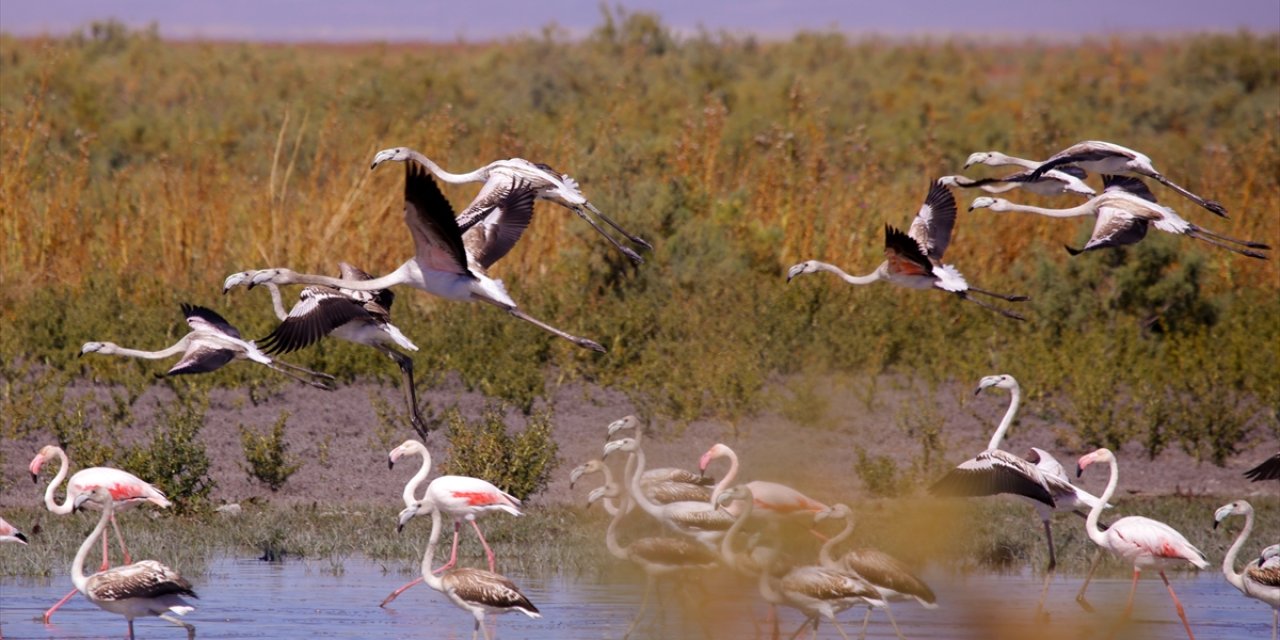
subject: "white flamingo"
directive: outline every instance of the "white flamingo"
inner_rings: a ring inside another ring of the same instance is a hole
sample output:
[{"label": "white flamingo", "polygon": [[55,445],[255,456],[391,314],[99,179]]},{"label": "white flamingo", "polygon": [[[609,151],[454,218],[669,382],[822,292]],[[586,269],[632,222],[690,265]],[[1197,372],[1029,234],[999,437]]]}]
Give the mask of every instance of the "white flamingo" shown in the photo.
[{"label": "white flamingo", "polygon": [[186,629],[189,640],[195,638],[195,627],[171,615],[182,616],[194,610],[182,597],[198,597],[189,582],[171,568],[154,560],[146,560],[100,571],[89,576],[84,575],[85,560],[97,537],[102,534],[108,520],[112,519],[113,503],[112,495],[107,487],[96,487],[90,492],[76,495],[74,509],[80,509],[91,503],[103,512],[97,525],[81,545],[72,564],[71,577],[76,589],[100,609],[126,617],[128,624],[128,638],[134,639],[134,618],[156,616]]},{"label": "white flamingo", "polygon": [[[304,348],[328,336],[371,347],[387,355],[401,370],[406,403],[412,425],[424,437],[429,429],[418,412],[412,358],[396,350],[396,346],[412,351],[420,350],[391,322],[390,312],[394,297],[392,290],[360,291],[328,287],[307,287],[301,291],[298,302],[291,310],[285,311],[279,287],[271,282],[266,282],[276,316],[282,322],[270,334],[257,342],[265,354],[287,353]],[[348,263],[340,262],[340,278],[358,280],[370,280],[372,276]],[[234,286],[250,285],[249,271],[230,275],[224,282],[224,295]]]},{"label": "white flamingo", "polygon": [[1209,566],[1203,554],[1181,534],[1162,522],[1139,516],[1127,516],[1116,521],[1105,531],[1099,530],[1098,521],[1104,504],[1111,499],[1118,485],[1118,466],[1115,456],[1110,450],[1103,448],[1080,457],[1077,467],[1077,475],[1082,474],[1085,468],[1095,462],[1110,463],[1110,476],[1106,489],[1090,511],[1086,523],[1086,531],[1092,541],[1133,566],[1133,580],[1124,616],[1129,618],[1140,572],[1143,568],[1156,568],[1167,588],[1189,638],[1195,639],[1182,606],[1164,572],[1165,568],[1190,564],[1201,570]]},{"label": "white flamingo", "polygon": [[380,151],[375,155],[371,169],[386,161],[416,162],[428,168],[438,179],[454,184],[481,182],[483,186],[473,202],[458,218],[460,226],[464,232],[485,216],[485,210],[495,205],[500,199],[500,192],[518,183],[527,183],[536,190],[538,198],[553,202],[571,210],[588,223],[617,249],[636,264],[643,264],[643,259],[635,252],[621,244],[594,221],[587,211],[593,213],[632,242],[647,250],[652,250],[652,244],[630,233],[597,209],[581,192],[576,181],[545,164],[532,162],[519,158],[496,161],[468,173],[456,174],[448,172],[422,153],[406,147],[396,147]]},{"label": "white flamingo", "polygon": [[[399,285],[407,285],[446,299],[464,302],[483,302],[498,307],[513,316],[584,348],[604,353],[604,347],[591,340],[575,336],[528,315],[511,298],[502,282],[488,276],[487,269],[512,248],[522,234],[532,215],[535,192],[528,184],[517,184],[503,190],[497,206],[487,213],[485,226],[475,228],[465,236],[456,221],[451,206],[424,165],[411,159],[405,162],[405,220],[415,245],[415,255],[389,274],[368,280],[356,280],[293,272],[289,269],[275,268],[248,272],[249,284],[256,285],[265,283],[322,285],[358,291],[376,291]],[[238,283],[245,274],[234,274],[227,279],[236,278]]]},{"label": "white flamingo", "polygon": [[940,289],[1013,319],[1025,320],[1021,315],[992,305],[971,296],[971,292],[1015,302],[1026,301],[1028,297],[1002,294],[970,286],[956,268],[941,262],[944,253],[949,244],[956,211],[955,200],[949,189],[935,180],[931,184],[926,199],[913,221],[907,234],[889,225],[885,227],[885,261],[872,273],[862,276],[854,276],[833,265],[815,260],[809,260],[792,266],[788,271],[787,282],[800,275],[822,271],[834,273],[849,284],[864,285],[883,280],[904,288],[923,290]]},{"label": "white flamingo", "polygon": [[159,351],[147,351],[124,348],[112,342],[87,342],[82,346],[81,354],[96,353],[151,359],[162,359],[180,354],[184,355],[165,375],[195,374],[215,371],[235,359],[248,359],[313,386],[326,390],[333,390],[332,385],[326,382],[304,378],[281,366],[321,379],[333,380],[332,376],[270,358],[257,348],[253,342],[243,340],[238,330],[215,312],[203,307],[184,303],[180,305],[188,324],[192,330],[172,346]]},{"label": "white flamingo", "polygon": [[[1276,640],[1280,623],[1280,562],[1264,569],[1264,556],[1246,564],[1242,572],[1236,572],[1234,568],[1236,557],[1244,543],[1252,531],[1254,523],[1254,510],[1250,502],[1240,500],[1223,506],[1216,510],[1214,528],[1230,515],[1243,515],[1246,520],[1244,527],[1237,536],[1224,558],[1222,566],[1223,573],[1229,583],[1246,596],[1264,602],[1273,609],[1273,628],[1272,639]],[[1275,546],[1280,550],[1280,545]]]}]

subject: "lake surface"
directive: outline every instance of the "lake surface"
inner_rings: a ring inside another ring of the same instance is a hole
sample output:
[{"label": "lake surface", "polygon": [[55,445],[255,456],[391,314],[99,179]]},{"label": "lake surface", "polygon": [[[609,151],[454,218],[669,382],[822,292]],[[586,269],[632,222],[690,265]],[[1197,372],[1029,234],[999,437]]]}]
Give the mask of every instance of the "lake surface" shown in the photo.
[{"label": "lake surface", "polygon": [[[385,610],[377,606],[388,593],[412,579],[397,562],[389,572],[384,563],[349,557],[336,572],[328,561],[268,563],[254,559],[224,558],[210,562],[208,573],[195,580],[197,610],[186,616],[201,638],[354,638],[371,640],[409,638],[470,639],[473,619],[427,586],[415,586]],[[1164,586],[1154,572],[1140,580],[1134,617],[1127,626],[1116,627],[1130,585],[1127,579],[1097,579],[1090,585],[1089,598],[1098,612],[1086,613],[1073,600],[1081,578],[1060,576],[1051,584],[1047,603],[1048,623],[1032,619],[1041,581],[1030,574],[967,574],[924,573],[938,595],[940,608],[928,611],[912,603],[896,603],[892,611],[905,636],[913,638],[1103,638],[1175,638],[1186,637]],[[640,602],[644,587],[630,571],[614,575],[509,575],[544,614],[538,621],[516,613],[488,618],[498,638],[562,639],[622,637]],[[765,607],[752,584],[743,584],[725,572],[704,579],[702,589],[669,585],[662,587],[664,608],[653,601],[633,638],[766,638]],[[123,618],[100,610],[78,595],[55,614],[53,625],[43,626],[38,616],[71,588],[69,578],[47,580],[0,578],[0,626],[4,638],[122,638],[127,630]],[[1197,635],[1203,638],[1251,640],[1270,636],[1271,612],[1265,605],[1239,595],[1216,570],[1170,576]],[[184,638],[183,630],[155,617],[134,622],[138,638]],[[883,612],[872,614],[869,638],[894,638],[894,634]],[[838,618],[851,637],[855,637],[865,609],[847,611]],[[783,637],[789,636],[803,620],[795,610],[781,610]],[[823,622],[818,637],[839,638],[837,631]]]}]

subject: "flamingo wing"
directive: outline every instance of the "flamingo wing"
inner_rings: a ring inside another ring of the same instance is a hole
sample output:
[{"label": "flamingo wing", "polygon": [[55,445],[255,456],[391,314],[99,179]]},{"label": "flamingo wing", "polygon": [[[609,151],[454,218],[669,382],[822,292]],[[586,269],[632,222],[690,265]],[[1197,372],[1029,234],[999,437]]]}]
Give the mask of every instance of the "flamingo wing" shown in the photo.
[{"label": "flamingo wing", "polygon": [[680,538],[656,537],[646,537],[634,541],[628,547],[628,554],[647,563],[676,567],[704,565],[713,565],[717,563],[717,556],[704,545]]},{"label": "flamingo wing", "polygon": [[79,471],[72,475],[68,482],[68,497],[90,492],[99,487],[105,488],[111,495],[113,500],[118,503],[125,503],[132,501],[148,500],[162,507],[167,507],[171,504],[160,490],[131,473],[111,467],[90,467]]},{"label": "flamingo wing", "polygon": [[934,266],[918,242],[907,234],[887,224],[885,230],[885,256],[888,263],[890,272],[900,275],[927,277],[931,276]]},{"label": "flamingo wing", "polygon": [[1108,538],[1113,541],[1113,549],[1121,555],[1129,558],[1146,556],[1156,558],[1185,560],[1201,568],[1209,566],[1203,553],[1195,547],[1180,533],[1165,523],[1139,516],[1129,516],[1116,521],[1106,532]]},{"label": "flamingo wing", "polygon": [[911,223],[908,234],[923,250],[928,257],[940,260],[949,244],[956,214],[956,205],[954,197],[946,186],[937,181],[931,183],[924,203]]},{"label": "flamingo wing", "polygon": [[999,449],[986,451],[962,463],[928,488],[930,495],[945,497],[983,497],[1006,493],[1020,495],[1052,507],[1057,506],[1043,476],[1037,468],[1028,461]]},{"label": "flamingo wing", "polygon": [[289,353],[316,343],[335,329],[354,320],[372,318],[361,303],[332,289],[310,288],[303,292],[301,301],[291,309],[287,317],[269,334],[260,341],[260,346],[266,354]]},{"label": "flamingo wing", "polygon": [[[337,289],[343,294],[362,303],[366,311],[376,320],[383,323],[390,322],[390,310],[395,298],[394,292],[390,289],[382,289],[371,291],[359,291],[347,289]],[[339,263],[340,271],[340,278],[348,280],[371,280],[372,276],[359,268],[344,262]]]},{"label": "flamingo wing", "polygon": [[797,490],[788,486],[777,483],[764,481],[754,481],[747,484],[752,492],[755,508],[774,512],[780,514],[785,514],[801,512],[818,512],[828,508],[828,506],[809,497]]},{"label": "flamingo wing", "polygon": [[528,181],[517,181],[500,192],[490,211],[477,226],[471,228],[464,236],[464,243],[469,253],[482,268],[486,269],[507,254],[521,237],[532,220],[534,205],[537,194]]},{"label": "flamingo wing", "polygon": [[905,564],[885,552],[876,549],[867,548],[851,550],[841,557],[839,564],[860,576],[872,585],[892,590],[905,595],[914,597],[931,604],[936,603],[936,596],[929,586],[911,572]]},{"label": "flamingo wing", "polygon": [[1280,453],[1277,453],[1243,474],[1253,482],[1268,480],[1280,480]]},{"label": "flamingo wing", "polygon": [[206,342],[193,341],[181,359],[167,371],[165,375],[175,375],[207,373],[218,369],[235,359],[236,354],[231,350],[214,346]]},{"label": "flamingo wing", "polygon": [[1144,181],[1139,178],[1132,176],[1105,174],[1102,177],[1105,192],[1113,192],[1117,191],[1130,193],[1150,202],[1158,203],[1157,198]]},{"label": "flamingo wing", "polygon": [[111,568],[95,574],[89,577],[86,592],[91,593],[96,600],[114,601],[136,598],[157,598],[168,595],[180,595],[198,598],[190,583],[175,571],[159,562],[152,560],[145,560],[129,565]]},{"label": "flamingo wing", "polygon": [[501,575],[474,568],[460,568],[451,570],[446,574],[448,581],[447,588],[463,601],[499,609],[520,609],[536,617],[540,612],[525,595],[521,593],[512,581]]},{"label": "flamingo wing", "polygon": [[216,312],[208,308],[181,302],[180,307],[191,329],[198,330],[213,331],[226,334],[237,339],[241,338],[239,331]]},{"label": "flamingo wing", "polygon": [[490,171],[487,179],[474,199],[456,218],[460,229],[464,234],[471,230],[475,225],[485,220],[512,186],[514,177],[507,171]]},{"label": "flamingo wing", "polygon": [[1149,222],[1146,218],[1135,217],[1130,211],[1103,203],[1099,208],[1091,237],[1084,247],[1077,249],[1068,246],[1067,251],[1073,255],[1104,248],[1124,246],[1134,244],[1142,240],[1148,232]]},{"label": "flamingo wing", "polygon": [[418,260],[431,269],[442,272],[458,274],[469,274],[466,249],[463,244],[461,231],[454,217],[452,208],[426,167],[415,160],[405,162],[406,174],[404,197],[405,203],[405,220],[413,237]]},{"label": "flamingo wing", "polygon": [[1263,566],[1259,567],[1253,566],[1248,567],[1245,572],[1249,580],[1264,586],[1275,588],[1280,588],[1280,564],[1272,564],[1269,566]]}]

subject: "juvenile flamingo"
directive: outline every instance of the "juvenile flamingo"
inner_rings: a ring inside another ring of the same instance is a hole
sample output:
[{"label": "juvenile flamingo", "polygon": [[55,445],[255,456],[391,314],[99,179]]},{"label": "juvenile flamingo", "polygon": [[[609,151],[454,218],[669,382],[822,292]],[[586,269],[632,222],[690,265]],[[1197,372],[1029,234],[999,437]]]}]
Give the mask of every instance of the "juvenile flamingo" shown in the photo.
[{"label": "juvenile flamingo", "polygon": [[0,518],[0,542],[15,542],[24,545],[28,543],[27,537],[19,530],[14,526],[2,518]]},{"label": "juvenile flamingo", "polygon": [[1214,529],[1226,518],[1232,515],[1244,515],[1246,520],[1245,525],[1236,538],[1223,560],[1222,570],[1228,582],[1246,596],[1262,601],[1273,609],[1273,628],[1272,639],[1277,640],[1278,629],[1280,629],[1280,564],[1265,568],[1263,558],[1247,563],[1242,572],[1237,573],[1233,567],[1238,553],[1252,531],[1254,523],[1254,509],[1248,501],[1239,500],[1219,508],[1215,513]]},{"label": "juvenile flamingo", "polygon": [[[416,498],[417,489],[429,474],[431,467],[430,453],[420,441],[407,440],[389,453],[388,462],[389,470],[401,458],[407,455],[420,455],[423,460],[421,467],[405,486],[401,496],[407,507],[401,511],[398,527],[402,529],[408,520],[429,510],[442,511],[454,521],[454,535],[450,560],[438,570],[446,570],[456,564],[458,539],[462,520],[466,520],[472,525],[484,548],[491,572],[495,569],[495,557],[476,522],[476,518],[491,512],[500,511],[516,516],[522,515],[519,509],[520,501],[486,481],[466,476],[439,476],[429,484],[422,500]],[[393,592],[379,605],[384,607],[406,590],[420,582],[420,578],[412,581]]]},{"label": "juvenile flamingo", "polygon": [[[78,497],[88,494],[98,487],[107,489],[115,502],[115,511],[148,502],[167,509],[171,504],[161,491],[131,473],[109,467],[94,467],[83,469],[72,475],[67,484],[66,495],[61,505],[55,501],[54,493],[69,473],[70,462],[66,454],[59,446],[47,445],[40,450],[28,465],[34,483],[38,482],[40,469],[51,457],[59,460],[59,469],[47,487],[44,496],[44,504],[49,511],[58,515],[65,515],[73,512]],[[126,564],[132,561],[113,514],[110,520]],[[46,625],[54,612],[77,593],[74,589],[42,614]],[[103,558],[99,571],[105,570],[109,565],[109,557],[105,535],[102,540]],[[90,507],[97,508],[101,506],[99,502],[89,502]]]},{"label": "juvenile flamingo", "polygon": [[647,513],[672,530],[695,538],[710,548],[714,546],[733,523],[733,515],[708,502],[690,501],[658,504],[648,498],[642,489],[640,479],[646,464],[645,455],[638,441],[632,437],[607,442],[603,451],[605,457],[616,450],[631,453],[635,456],[635,470],[628,480],[632,499]]},{"label": "juvenile flamingo", "polygon": [[101,571],[89,576],[84,575],[84,562],[96,538],[102,534],[106,524],[113,516],[113,498],[107,487],[96,487],[91,492],[77,495],[73,507],[78,510],[91,504],[103,512],[97,525],[79,548],[72,565],[71,576],[76,588],[91,602],[103,610],[124,616],[128,623],[128,639],[134,639],[133,620],[138,617],[156,616],[187,629],[188,640],[195,638],[195,627],[169,614],[181,616],[194,610],[181,596],[198,597],[189,582],[172,569],[154,560],[145,560]]},{"label": "juvenile flamingo", "polygon": [[[641,477],[641,483],[646,486],[664,482],[688,484],[709,487],[716,483],[715,478],[701,473],[694,473],[685,469],[669,467],[645,469]],[[628,415],[609,424],[607,428],[607,439],[612,437],[620,431],[631,430],[635,431],[637,441],[643,441],[644,427],[640,420],[634,415]],[[650,495],[651,499],[657,499]],[[696,498],[701,500],[706,498]]]},{"label": "juvenile flamingo", "polygon": [[1088,466],[1096,462],[1110,463],[1110,476],[1106,489],[1090,511],[1086,523],[1086,531],[1092,542],[1133,565],[1133,580],[1124,614],[1126,620],[1131,612],[1140,571],[1144,568],[1156,568],[1169,592],[1190,639],[1195,639],[1182,606],[1164,572],[1165,568],[1190,564],[1201,570],[1209,566],[1203,554],[1181,534],[1164,523],[1140,516],[1127,516],[1116,521],[1105,531],[1099,530],[1098,521],[1104,504],[1111,499],[1118,485],[1118,466],[1115,456],[1110,450],[1103,448],[1080,457],[1077,467],[1077,477]]}]

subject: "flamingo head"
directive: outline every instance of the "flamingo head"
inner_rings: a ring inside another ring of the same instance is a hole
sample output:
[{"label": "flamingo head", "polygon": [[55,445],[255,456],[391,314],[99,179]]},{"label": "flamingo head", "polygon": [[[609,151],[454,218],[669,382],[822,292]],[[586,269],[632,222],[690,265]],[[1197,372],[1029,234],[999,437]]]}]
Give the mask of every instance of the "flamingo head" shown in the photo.
[{"label": "flamingo head", "polygon": [[636,452],[639,448],[639,444],[637,440],[633,438],[623,438],[618,440],[614,440],[606,443],[603,449],[603,457],[608,457],[612,452],[620,450],[627,452]]},{"label": "flamingo head", "polygon": [[829,519],[848,519],[851,515],[851,511],[849,507],[842,503],[840,503],[818,512],[814,516],[814,522],[817,523]]},{"label": "flamingo head", "polygon": [[412,150],[407,147],[394,147],[378,151],[375,155],[371,163],[370,170],[375,170],[382,162],[391,161],[404,162],[410,158],[412,154]]},{"label": "flamingo head", "polygon": [[401,532],[408,521],[419,515],[430,514],[435,508],[433,503],[426,499],[415,502],[400,511],[398,515],[397,533]]},{"label": "flamingo head", "polygon": [[745,501],[750,504],[754,499],[752,491],[744,484],[730,488],[723,492],[718,496],[716,501],[718,507],[723,507],[728,504],[735,501]]},{"label": "flamingo head", "polygon": [[89,353],[97,353],[110,354],[115,350],[116,346],[115,344],[108,342],[85,342],[82,346],[79,356],[82,356]]},{"label": "flamingo head", "polygon": [[819,270],[818,262],[814,260],[809,260],[795,265],[789,268],[787,278],[788,283],[794,278],[804,274],[813,273]]},{"label": "flamingo head", "polygon": [[113,503],[113,499],[108,489],[104,487],[99,486],[88,492],[77,495],[74,501],[73,512],[81,510],[89,506],[93,506],[100,509],[104,509]]},{"label": "flamingo head", "polygon": [[981,379],[979,384],[974,393],[975,396],[980,394],[984,390],[994,386],[1000,388],[1007,389],[1011,391],[1020,388],[1015,378],[1008,374],[1000,374],[987,376]]},{"label": "flamingo head", "polygon": [[1009,163],[1003,153],[995,151],[989,151],[985,152],[976,152],[971,154],[967,159],[963,167],[966,169],[971,166],[977,164],[983,164],[993,166],[1002,166]]},{"label": "flamingo head", "polygon": [[574,485],[583,475],[602,472],[603,468],[603,462],[598,459],[592,459],[574,468],[571,472],[569,477],[570,481],[570,490]]},{"label": "flamingo head", "polygon": [[395,463],[405,456],[423,452],[426,450],[423,444],[415,440],[407,440],[389,452],[388,459],[388,468],[393,469]]},{"label": "flamingo head", "polygon": [[55,452],[58,448],[52,445],[46,445],[34,456],[29,465],[29,469],[33,482],[38,482],[39,471],[44,463],[50,458],[56,456]]},{"label": "flamingo head", "polygon": [[597,488],[591,491],[587,497],[587,506],[589,507],[602,498],[611,498],[619,496],[619,487],[614,483],[610,483]]},{"label": "flamingo head", "polygon": [[1108,449],[1102,448],[1083,456],[1078,460],[1077,469],[1077,477],[1080,477],[1086,467],[1096,462],[1108,463],[1114,461],[1114,454]]},{"label": "flamingo head", "polygon": [[1251,504],[1246,501],[1239,500],[1223,506],[1215,511],[1213,528],[1216,529],[1222,520],[1232,515],[1246,515],[1254,512]]},{"label": "flamingo head", "polygon": [[974,199],[967,210],[971,211],[982,208],[987,208],[997,212],[1008,211],[1010,203],[1006,200],[987,196],[981,196]]},{"label": "flamingo head", "polygon": [[614,421],[607,426],[607,438],[611,438],[616,433],[621,430],[628,429],[638,429],[641,423],[635,415],[628,415],[620,419]]},{"label": "flamingo head", "polygon": [[227,276],[224,280],[223,291],[224,295],[233,288],[239,286],[249,286],[252,278],[253,272],[247,271],[242,271]]},{"label": "flamingo head", "polygon": [[699,467],[700,475],[705,475],[705,471],[710,462],[715,458],[726,456],[731,454],[730,448],[722,443],[717,443],[705,452],[701,457],[699,461]]}]

